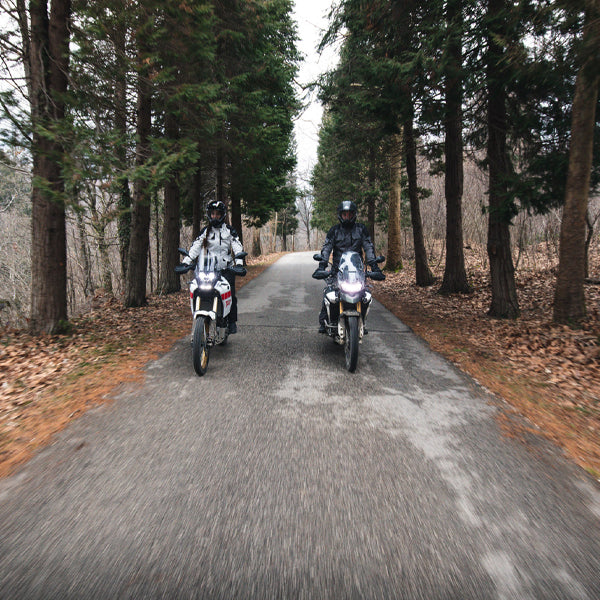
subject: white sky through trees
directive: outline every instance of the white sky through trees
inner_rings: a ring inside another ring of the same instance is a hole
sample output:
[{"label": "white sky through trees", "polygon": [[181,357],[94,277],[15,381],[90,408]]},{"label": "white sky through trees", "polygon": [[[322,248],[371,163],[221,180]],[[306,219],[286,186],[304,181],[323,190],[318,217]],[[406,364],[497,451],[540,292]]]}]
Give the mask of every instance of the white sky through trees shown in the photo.
[{"label": "white sky through trees", "polygon": [[[298,47],[305,60],[300,65],[298,79],[299,85],[304,86],[317,79],[319,75],[333,67],[337,61],[337,50],[328,46],[319,56],[317,47],[328,24],[328,15],[331,9],[332,0],[295,0],[294,17],[298,25],[299,42]],[[295,135],[297,146],[298,163],[297,170],[300,180],[307,180],[311,169],[316,163],[318,140],[318,131],[322,114],[322,108],[316,97],[316,91],[310,92],[299,90],[303,104],[309,103],[307,108],[298,117],[295,124]]]}]

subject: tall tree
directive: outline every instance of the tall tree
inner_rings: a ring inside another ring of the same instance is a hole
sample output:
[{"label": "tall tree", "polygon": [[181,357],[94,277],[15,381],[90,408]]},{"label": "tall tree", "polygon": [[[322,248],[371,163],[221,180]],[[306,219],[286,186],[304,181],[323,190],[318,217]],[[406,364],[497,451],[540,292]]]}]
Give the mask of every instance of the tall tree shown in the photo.
[{"label": "tall tree", "polygon": [[487,250],[490,263],[490,271],[492,292],[491,305],[489,311],[490,316],[502,318],[516,318],[519,314],[519,310],[510,240],[510,225],[513,215],[513,204],[510,198],[508,182],[513,170],[507,150],[507,99],[505,58],[509,9],[506,0],[488,0],[487,73],[487,100],[488,138],[487,157],[489,173],[489,213]]},{"label": "tall tree", "polygon": [[[114,89],[114,125],[120,142],[116,146],[115,154],[121,168],[120,174],[117,180],[118,200],[118,232],[120,261],[123,278],[126,278],[131,229],[131,197],[128,173],[128,169],[124,168],[127,164],[127,143],[128,131],[127,124],[128,112],[127,89],[127,77],[129,62],[127,58],[126,44],[127,36],[127,21],[123,19],[118,19],[115,27],[109,35],[113,41],[116,59],[116,75]],[[124,14],[120,10],[118,14]]]},{"label": "tall tree", "polygon": [[415,266],[416,284],[421,287],[425,287],[433,284],[435,279],[429,267],[424,237],[419,198],[419,192],[417,175],[416,152],[416,142],[414,132],[413,119],[409,117],[405,123],[403,128],[405,148],[407,178],[413,236],[413,240],[415,256]]},{"label": "tall tree", "polygon": [[[180,291],[180,277],[175,273],[174,268],[179,261],[178,249],[180,237],[180,191],[178,173],[172,173],[164,188],[164,214],[162,234],[162,255],[160,265],[158,292],[164,294]],[[165,117],[165,134],[169,140],[176,141],[180,135],[176,117],[172,111],[168,111]]]},{"label": "tall tree", "polygon": [[67,281],[65,216],[65,184],[62,173],[61,162],[65,152],[65,98],[68,87],[71,0],[54,0],[49,13],[47,1],[42,0],[31,0],[30,9],[31,33],[27,29],[27,19],[23,3],[19,4],[25,57],[28,61],[25,66],[28,79],[33,134],[31,148],[33,160],[32,217],[32,249],[31,330],[35,333],[53,333],[59,331],[67,319],[66,285]]},{"label": "tall tree", "polygon": [[581,53],[581,64],[577,77],[573,102],[571,136],[569,155],[569,163],[560,240],[560,258],[554,302],[554,320],[561,323],[577,323],[586,316],[586,306],[584,289],[585,267],[586,217],[592,167],[595,118],[600,77],[600,0],[585,0],[585,23]]},{"label": "tall tree", "polygon": [[[157,58],[161,67],[156,97],[157,108],[162,114],[164,122],[164,135],[161,141],[160,151],[155,150],[160,179],[164,181],[164,195],[161,246],[161,256],[158,289],[159,293],[170,293],[180,290],[180,277],[173,271],[179,259],[181,207],[186,181],[191,181],[190,187],[193,196],[192,219],[197,201],[201,196],[200,182],[202,153],[200,139],[205,139],[207,131],[214,119],[208,116],[214,107],[217,94],[209,64],[214,58],[214,16],[208,6],[197,0],[188,4],[163,4],[160,8],[160,22],[162,33],[156,42]],[[185,54],[189,60],[182,64],[180,57]]]},{"label": "tall tree", "polygon": [[[233,225],[241,235],[242,212],[250,225],[260,225],[266,222],[272,213],[283,208],[286,202],[286,190],[288,179],[296,164],[293,148],[293,119],[298,109],[293,86],[299,58],[295,43],[297,38],[296,27],[291,17],[292,7],[290,0],[270,0],[266,2],[246,2],[238,5],[238,20],[233,31],[228,31],[232,43],[227,46],[226,61],[228,110],[226,128],[226,160],[224,164],[228,169],[231,216]],[[232,14],[226,17],[231,24]]]},{"label": "tall tree", "polygon": [[151,207],[147,168],[151,153],[150,140],[152,121],[152,109],[151,58],[150,31],[152,20],[152,7],[143,7],[140,12],[140,23],[137,30],[138,64],[137,87],[137,144],[135,161],[136,171],[134,186],[131,232],[125,287],[124,306],[129,307],[138,307],[146,304],[146,285],[149,244],[149,232]]},{"label": "tall tree", "polygon": [[443,281],[440,289],[441,293],[469,292],[471,289],[468,283],[464,262],[462,212],[463,178],[463,141],[462,137],[463,71],[462,53],[463,35],[463,0],[446,0],[446,20],[448,36],[445,52],[444,68],[445,116],[444,122],[445,134],[445,186],[446,208],[446,259]]},{"label": "tall tree", "polygon": [[394,143],[391,151],[390,160],[390,188],[389,203],[388,234],[388,245],[386,265],[386,269],[393,271],[397,271],[403,268],[401,248],[401,193],[403,144],[401,134],[394,137]]},{"label": "tall tree", "polygon": [[[430,7],[410,0],[392,3],[380,0],[365,3],[359,0],[344,0],[336,13],[324,42],[328,42],[337,34],[343,37],[340,65],[323,88],[323,98],[329,101],[331,109],[348,121],[348,133],[335,148],[348,146],[347,155],[364,156],[351,161],[359,166],[350,181],[358,179],[367,189],[359,188],[366,198],[370,225],[375,221],[375,199],[379,197],[379,205],[386,199],[388,243],[400,244],[399,225],[399,180],[396,175],[401,171],[405,153],[399,152],[398,142],[410,119],[410,127],[406,131],[414,141],[412,120],[417,110],[414,101],[424,84],[423,73],[432,70],[424,67],[423,35],[417,29],[418,25],[431,20]],[[417,230],[412,232],[418,244],[423,232],[419,227],[416,169],[416,145],[407,139],[406,149],[408,188],[414,210]],[[396,269],[401,265],[400,247],[393,249],[389,246],[387,267]],[[428,271],[424,252],[418,252],[419,271],[422,275]],[[382,179],[375,171],[378,164],[386,166],[388,171]],[[317,190],[317,215],[320,194]],[[338,125],[339,136],[345,129]],[[387,187],[385,195],[381,194],[383,187]],[[383,157],[384,148],[388,155]]]}]

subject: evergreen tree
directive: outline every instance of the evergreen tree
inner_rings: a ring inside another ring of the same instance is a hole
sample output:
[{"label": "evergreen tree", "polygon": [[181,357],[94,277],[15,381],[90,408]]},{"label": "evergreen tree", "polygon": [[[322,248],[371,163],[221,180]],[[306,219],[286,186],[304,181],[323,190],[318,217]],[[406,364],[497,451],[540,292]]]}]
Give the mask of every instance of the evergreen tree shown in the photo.
[{"label": "evergreen tree", "polygon": [[446,258],[444,275],[440,293],[470,292],[464,262],[462,214],[463,174],[463,118],[462,114],[463,96],[463,65],[462,54],[464,19],[463,14],[463,0],[446,0],[446,18],[447,40],[443,53],[443,82],[445,99],[444,114],[445,146],[444,150],[445,166],[446,228]]},{"label": "evergreen tree", "polygon": [[[353,142],[350,136],[344,141],[356,156],[363,155],[354,164],[370,161],[366,169],[356,169],[372,192],[367,194],[368,214],[374,218],[373,196],[385,180],[390,187],[385,197],[389,203],[400,198],[400,179],[396,176],[404,153],[399,151],[398,139],[404,129],[409,133],[410,141],[405,147],[405,151],[412,153],[416,151],[413,119],[416,111],[415,98],[424,85],[424,54],[418,26],[431,22],[430,8],[409,0],[393,3],[377,0],[367,3],[356,0],[342,2],[324,42],[329,42],[338,32],[345,31],[339,71],[325,83],[323,98],[331,102],[330,110],[354,117],[352,132],[358,131],[361,138]],[[396,269],[401,266],[398,206],[388,206],[388,224],[388,267]],[[419,273],[426,285],[431,282],[431,275],[427,266],[418,211],[418,195],[412,194],[412,205],[415,211],[415,247],[421,250],[416,255],[419,262]],[[385,164],[388,172],[382,179],[375,175],[376,164]],[[411,169],[409,186],[412,191],[417,190],[416,169]],[[415,164],[416,154],[406,155],[411,166]],[[382,149],[387,148],[390,153],[383,158]],[[372,135],[365,135],[367,129]]]},{"label": "evergreen tree", "polygon": [[505,318],[516,318],[519,314],[519,310],[510,241],[510,224],[515,211],[508,187],[508,180],[512,173],[512,166],[507,147],[508,126],[507,121],[507,91],[506,84],[509,74],[505,68],[506,40],[510,40],[508,15],[509,11],[506,0],[488,0],[487,67],[487,96],[488,136],[487,157],[489,173],[489,211],[487,248],[489,257],[492,292],[491,306],[489,310],[490,316]]},{"label": "evergreen tree", "polygon": [[[215,23],[211,5],[191,1],[186,4],[169,4],[161,6],[160,17],[161,32],[157,41],[157,53],[161,67],[156,99],[162,118],[157,135],[162,141],[159,152],[155,149],[159,162],[160,180],[164,179],[164,202],[160,270],[158,290],[161,294],[180,290],[180,277],[173,271],[180,258],[178,249],[184,182],[197,178],[203,150],[198,140],[203,139],[216,119],[209,114],[218,110],[218,88],[213,83],[210,65],[214,58],[215,47],[214,34]],[[187,62],[180,61],[182,55],[189,57]]]},{"label": "evergreen tree", "polygon": [[65,100],[68,84],[70,54],[69,49],[71,5],[69,0],[54,1],[49,11],[47,1],[39,0],[30,2],[29,15],[25,11],[24,4],[19,5],[19,15],[22,38],[23,57],[29,95],[32,136],[30,148],[33,164],[32,210],[32,245],[31,330],[35,333],[55,333],[62,329],[67,319],[66,285],[67,281],[65,211],[65,183],[61,164],[66,152],[65,141],[69,134],[69,125],[65,118]]},{"label": "evergreen tree", "polygon": [[135,160],[136,171],[135,175],[132,212],[131,235],[125,284],[124,306],[129,307],[138,307],[146,304],[146,284],[149,246],[150,208],[151,195],[149,185],[148,169],[151,155],[152,95],[153,90],[151,81],[153,54],[152,34],[156,7],[147,2],[139,11],[136,33],[137,55],[137,109],[136,134],[137,140]]},{"label": "evergreen tree", "polygon": [[585,25],[580,53],[580,65],[575,90],[572,115],[571,142],[569,153],[569,165],[560,242],[560,259],[554,303],[554,320],[561,323],[577,323],[586,316],[586,305],[583,285],[585,274],[585,223],[592,167],[594,127],[600,77],[600,0],[587,0],[585,4]]}]

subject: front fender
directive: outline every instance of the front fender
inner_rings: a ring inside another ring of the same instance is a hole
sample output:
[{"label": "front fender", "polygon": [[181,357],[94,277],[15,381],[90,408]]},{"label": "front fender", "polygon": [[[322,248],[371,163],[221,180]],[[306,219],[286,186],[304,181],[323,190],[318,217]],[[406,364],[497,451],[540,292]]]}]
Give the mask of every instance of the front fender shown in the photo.
[{"label": "front fender", "polygon": [[216,320],[216,314],[214,311],[198,310],[194,312],[193,317],[194,321],[199,317],[208,317],[212,320]]}]

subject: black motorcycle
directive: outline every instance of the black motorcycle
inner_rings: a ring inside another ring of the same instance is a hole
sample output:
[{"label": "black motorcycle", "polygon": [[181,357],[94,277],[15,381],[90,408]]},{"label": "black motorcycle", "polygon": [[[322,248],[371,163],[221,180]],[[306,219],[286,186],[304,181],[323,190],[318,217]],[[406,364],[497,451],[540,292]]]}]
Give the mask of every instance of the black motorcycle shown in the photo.
[{"label": "black motorcycle", "polygon": [[[359,253],[352,251],[342,253],[336,274],[324,269],[317,269],[312,276],[316,279],[329,279],[328,284],[323,290],[323,294],[327,315],[325,324],[328,336],[332,338],[337,343],[344,346],[346,367],[349,372],[354,372],[357,366],[359,345],[362,341],[364,333],[364,323],[372,302],[372,297],[365,279],[381,280],[385,279],[385,275],[380,271],[367,271]],[[323,260],[321,254],[316,254],[312,257],[319,262]],[[378,256],[375,262],[380,263],[386,259],[382,256]]]}]

